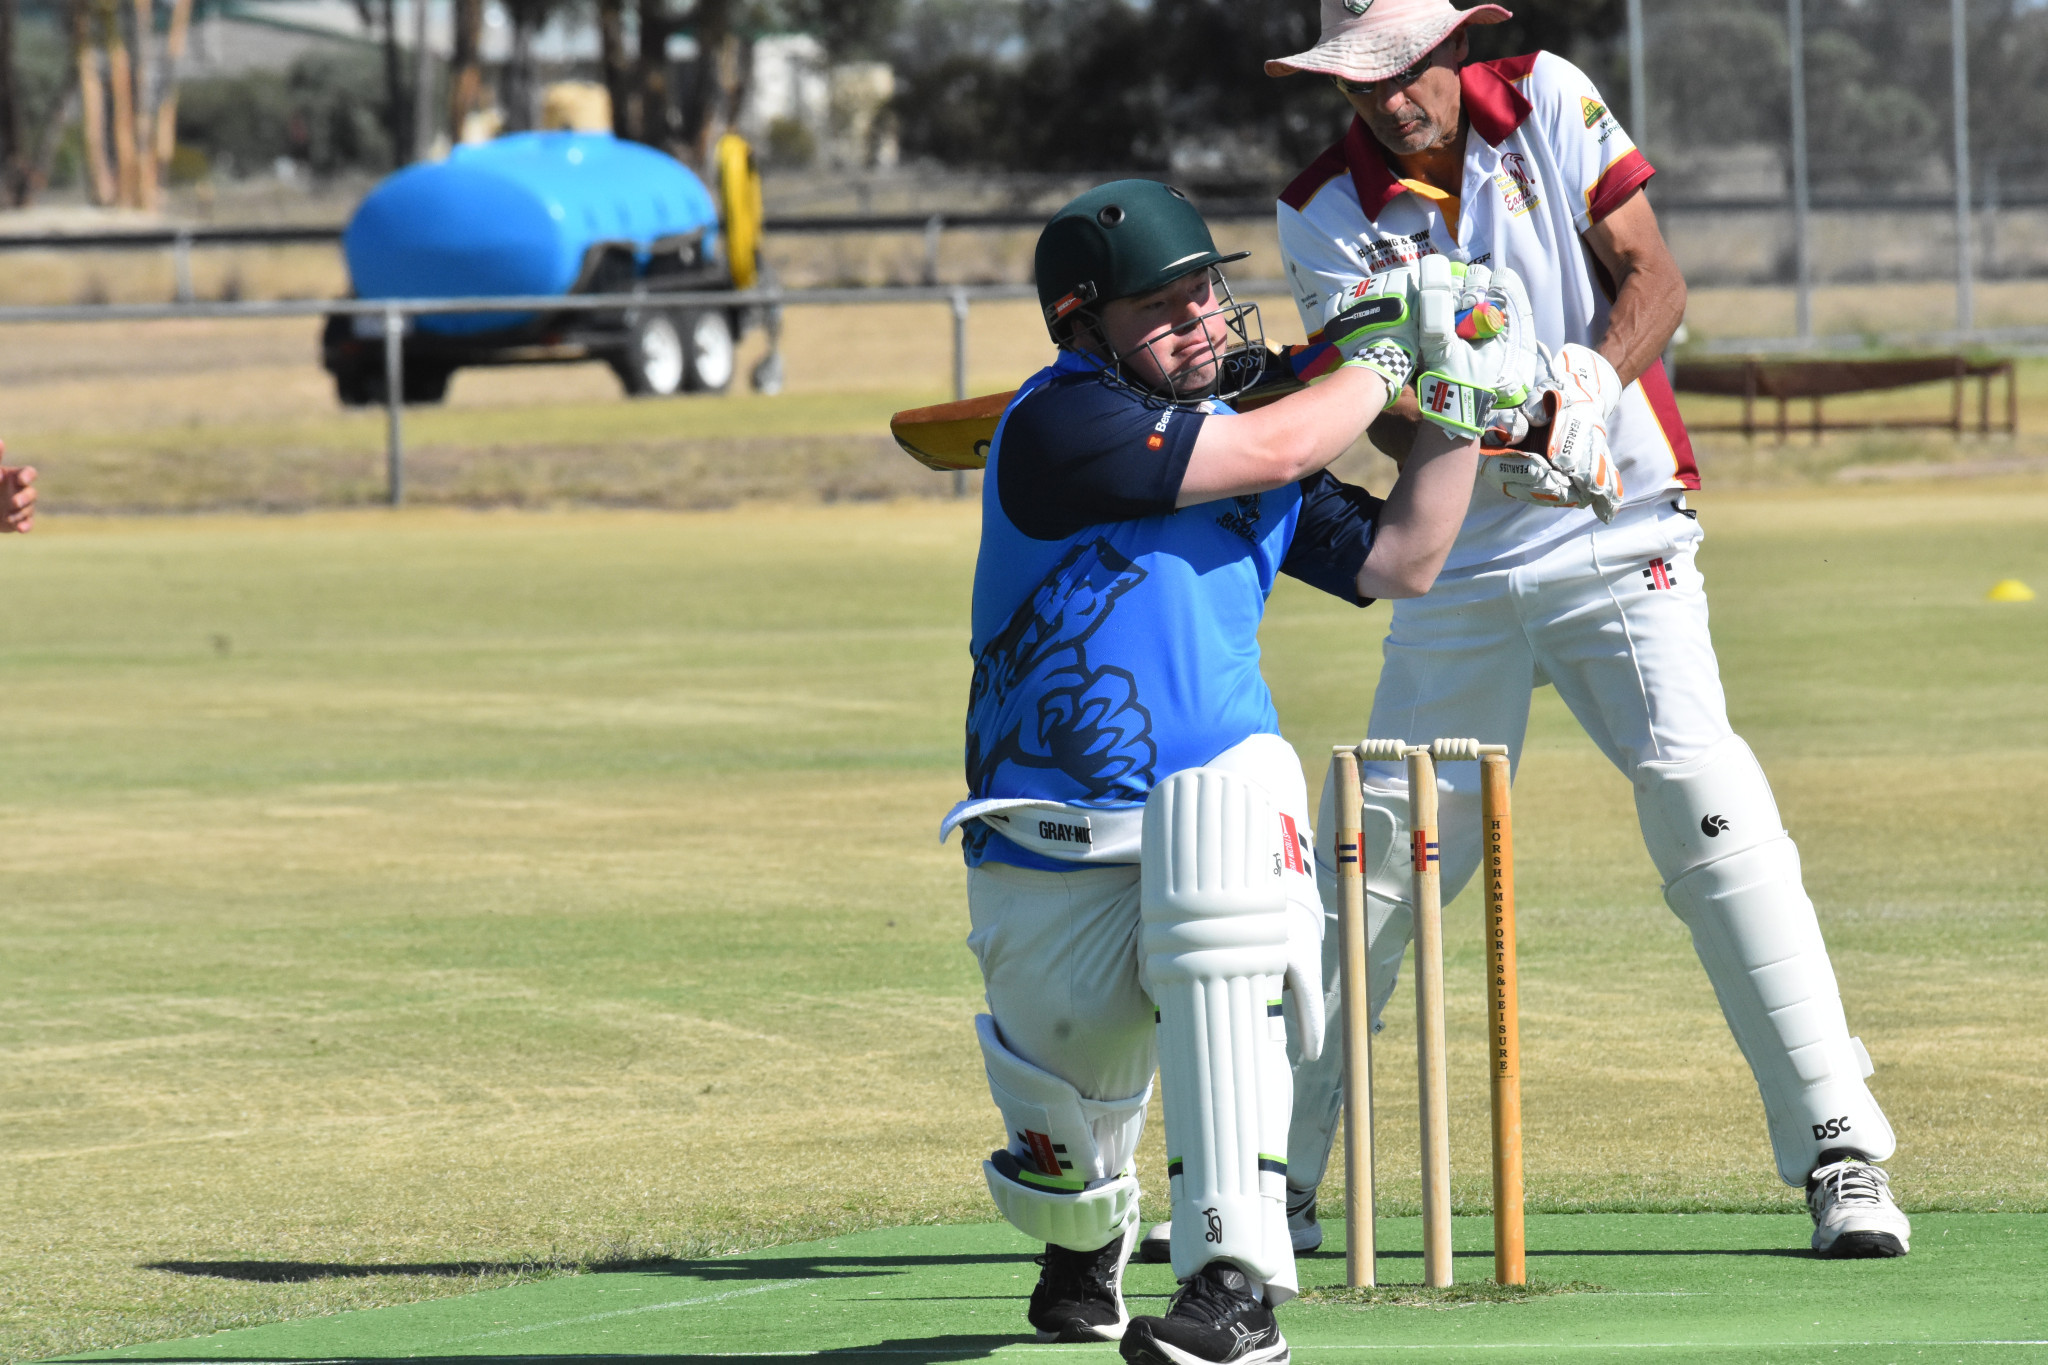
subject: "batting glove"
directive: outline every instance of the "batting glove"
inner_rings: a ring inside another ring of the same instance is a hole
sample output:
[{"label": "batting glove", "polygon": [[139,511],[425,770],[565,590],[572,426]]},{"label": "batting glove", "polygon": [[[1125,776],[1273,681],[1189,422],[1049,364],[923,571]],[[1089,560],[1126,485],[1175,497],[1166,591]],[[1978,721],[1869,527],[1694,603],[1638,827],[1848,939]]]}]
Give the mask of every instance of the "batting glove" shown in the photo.
[{"label": "batting glove", "polygon": [[1381,376],[1387,387],[1387,407],[1394,403],[1414,373],[1420,351],[1415,273],[1404,266],[1364,280],[1344,308],[1321,329],[1322,342],[1310,348],[1295,365],[1296,376],[1306,381],[1346,366],[1362,366]]},{"label": "batting glove", "polygon": [[1515,409],[1533,396],[1537,374],[1537,342],[1525,289],[1513,271],[1490,272],[1483,266],[1464,268],[1437,254],[1418,263],[1418,306],[1420,339],[1424,371],[1417,384],[1422,417],[1459,436],[1481,436],[1494,409]]}]

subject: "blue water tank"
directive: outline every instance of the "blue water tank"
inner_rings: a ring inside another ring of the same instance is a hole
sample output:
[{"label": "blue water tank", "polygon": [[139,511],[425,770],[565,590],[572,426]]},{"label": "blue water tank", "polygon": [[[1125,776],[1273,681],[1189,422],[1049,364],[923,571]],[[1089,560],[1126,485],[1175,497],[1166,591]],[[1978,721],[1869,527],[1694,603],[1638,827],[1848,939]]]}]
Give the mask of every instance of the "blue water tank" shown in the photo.
[{"label": "blue water tank", "polygon": [[[576,284],[590,246],[603,242],[629,242],[643,266],[650,242],[704,228],[707,252],[716,253],[717,208],[705,185],[686,166],[659,150],[600,133],[546,132],[509,135],[485,144],[458,147],[443,162],[414,164],[381,181],[362,201],[343,234],[342,245],[356,296],[365,299],[566,293]],[[422,315],[422,330],[464,335],[517,325],[524,318],[505,314]]]}]

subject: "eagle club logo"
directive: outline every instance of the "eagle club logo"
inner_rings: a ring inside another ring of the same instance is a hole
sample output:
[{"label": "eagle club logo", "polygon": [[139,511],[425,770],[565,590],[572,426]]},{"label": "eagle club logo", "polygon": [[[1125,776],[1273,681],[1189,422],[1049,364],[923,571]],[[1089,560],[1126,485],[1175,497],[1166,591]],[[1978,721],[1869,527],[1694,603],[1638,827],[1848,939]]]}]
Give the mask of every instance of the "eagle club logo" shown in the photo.
[{"label": "eagle club logo", "polygon": [[1526,158],[1519,152],[1510,151],[1504,154],[1494,178],[1505,208],[1511,216],[1520,216],[1527,213],[1541,202]]}]

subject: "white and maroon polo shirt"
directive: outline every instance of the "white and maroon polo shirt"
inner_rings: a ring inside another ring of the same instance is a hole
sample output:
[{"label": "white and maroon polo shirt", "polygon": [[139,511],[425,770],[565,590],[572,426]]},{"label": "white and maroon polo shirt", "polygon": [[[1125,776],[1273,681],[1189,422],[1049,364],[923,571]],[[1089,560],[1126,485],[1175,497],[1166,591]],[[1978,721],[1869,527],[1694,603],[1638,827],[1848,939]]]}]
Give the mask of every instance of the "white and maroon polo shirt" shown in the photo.
[{"label": "white and maroon polo shirt", "polygon": [[[1403,181],[1361,119],[1284,190],[1277,211],[1280,244],[1305,328],[1312,340],[1372,276],[1436,252],[1460,262],[1512,267],[1527,287],[1540,339],[1554,351],[1568,341],[1593,346],[1605,333],[1614,285],[1581,237],[1654,174],[1585,74],[1555,54],[1539,53],[1467,66],[1461,71],[1462,109],[1468,123],[1462,192],[1455,200],[1418,181]],[[1699,485],[1691,445],[1660,361],[1626,390],[1609,427],[1610,446],[1622,478],[1626,505],[1650,502]],[[1452,570],[1534,553],[1597,524],[1590,510],[1557,510],[1520,503],[1480,486],[1446,567]]]}]

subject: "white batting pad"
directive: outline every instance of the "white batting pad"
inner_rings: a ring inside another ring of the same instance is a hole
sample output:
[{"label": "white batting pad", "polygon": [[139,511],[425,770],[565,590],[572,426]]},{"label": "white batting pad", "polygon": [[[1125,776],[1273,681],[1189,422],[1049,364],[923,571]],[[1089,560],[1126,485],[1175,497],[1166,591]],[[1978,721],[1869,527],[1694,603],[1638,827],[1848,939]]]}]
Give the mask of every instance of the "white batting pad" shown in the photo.
[{"label": "white batting pad", "polygon": [[983,1164],[991,1193],[1003,1215],[1028,1236],[1083,1252],[1097,1250],[1136,1221],[1138,1185],[1130,1170],[1151,1092],[1150,1084],[1138,1095],[1114,1101],[1089,1100],[1069,1083],[1008,1051],[992,1016],[980,1014],[975,1021],[991,1091],[1008,1131],[1007,1147]]},{"label": "white batting pad", "polygon": [[1076,1194],[1049,1191],[1019,1179],[1016,1160],[1007,1152],[998,1152],[982,1166],[991,1196],[1003,1218],[1032,1240],[1083,1252],[1096,1251],[1118,1237],[1133,1239],[1139,1225],[1139,1187],[1134,1175],[1124,1174]]},{"label": "white batting pad", "polygon": [[1686,764],[1644,764],[1636,792],[1647,843],[1667,879],[1666,900],[1687,927],[1734,1036],[1755,1076],[1764,1105],[1779,1173],[1787,1183],[1802,1184],[1823,1151],[1846,1148],[1878,1162],[1891,1155],[1895,1141],[1889,1124],[1865,1085],[1867,1054],[1849,1034],[1835,979],[1812,903],[1804,891],[1798,851],[1782,828],[1766,780],[1746,744],[1734,736]]},{"label": "white batting pad", "polygon": [[1145,978],[1160,1013],[1159,1047],[1173,1213],[1172,1258],[1175,1275],[1184,1280],[1213,1259],[1229,1258],[1265,1284],[1274,1303],[1293,1295],[1296,1283],[1284,1209],[1286,1135],[1292,1093],[1279,1000],[1288,963],[1284,852],[1278,811],[1264,787],[1222,770],[1199,768],[1173,773],[1153,788],[1145,809],[1140,905]]}]

